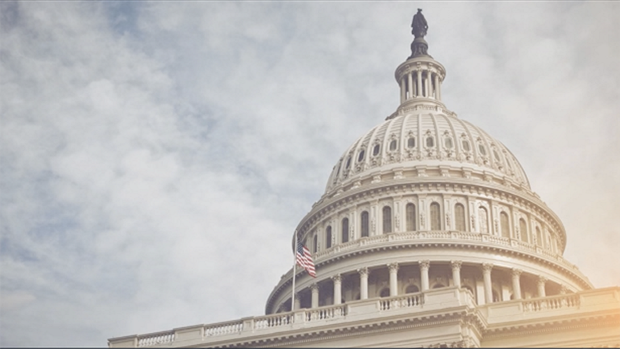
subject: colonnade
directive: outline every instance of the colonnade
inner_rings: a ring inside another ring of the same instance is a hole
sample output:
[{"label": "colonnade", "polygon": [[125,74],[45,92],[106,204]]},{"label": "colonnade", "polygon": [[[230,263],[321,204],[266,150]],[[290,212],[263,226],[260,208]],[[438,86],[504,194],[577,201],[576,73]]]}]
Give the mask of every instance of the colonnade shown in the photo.
[{"label": "colonnade", "polygon": [[422,97],[427,98],[433,98],[437,100],[441,100],[440,78],[438,73],[428,70],[414,70],[402,76],[400,83],[401,93],[401,103],[409,99]]},{"label": "colonnade", "polygon": [[[493,295],[493,287],[492,272],[494,265],[490,263],[483,263],[478,267],[482,274],[485,303],[491,303],[495,301]],[[364,267],[356,270],[359,277],[359,298],[362,300],[368,299],[369,279],[369,267]],[[398,279],[399,263],[391,263],[386,265],[389,273],[389,296],[393,297],[398,295]],[[511,275],[512,299],[517,300],[522,299],[521,284],[521,280],[522,270],[516,268],[508,269]],[[429,271],[431,268],[431,262],[427,260],[423,260],[418,262],[420,273],[420,284],[422,292],[429,290],[430,281],[429,278]],[[333,305],[337,305],[342,304],[342,276],[339,274],[330,277],[333,284]],[[463,262],[459,260],[450,261],[450,268],[452,272],[452,285],[458,287],[462,287],[461,273],[461,269]],[[319,308],[319,296],[320,288],[317,282],[310,285],[310,308]],[[537,278],[536,297],[546,297],[545,287],[548,279],[542,276],[534,276]],[[295,308],[300,309],[300,297],[296,297]],[[560,294],[565,294],[567,290],[565,285],[561,285]]]}]

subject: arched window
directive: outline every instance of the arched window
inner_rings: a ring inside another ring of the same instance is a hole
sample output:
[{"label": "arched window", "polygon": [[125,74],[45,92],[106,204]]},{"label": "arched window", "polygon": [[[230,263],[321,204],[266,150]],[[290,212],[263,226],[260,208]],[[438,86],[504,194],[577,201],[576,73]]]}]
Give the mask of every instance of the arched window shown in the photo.
[{"label": "arched window", "polygon": [[330,248],[332,245],[332,227],[330,226],[329,225],[326,229],[326,248]]},{"label": "arched window", "polygon": [[510,228],[508,216],[505,212],[501,212],[500,214],[500,218],[501,232],[502,237],[510,238]]},{"label": "arched window", "polygon": [[409,148],[414,148],[415,146],[415,139],[414,137],[410,137],[409,139],[408,137],[407,146]]},{"label": "arched window", "polygon": [[480,206],[478,212],[479,210],[479,219],[480,233],[483,233],[487,234],[489,233],[488,224],[488,215],[487,211],[484,207]]},{"label": "arched window", "polygon": [[351,156],[349,156],[346,163],[346,167],[344,168],[348,169],[350,168],[351,160]]},{"label": "arched window", "polygon": [[453,142],[451,137],[446,137],[444,140],[445,147],[448,149],[451,149],[453,146]]},{"label": "arched window", "polygon": [[410,203],[406,205],[406,219],[407,231],[415,231],[416,229],[416,217],[415,208],[414,204]]},{"label": "arched window", "polygon": [[405,293],[415,293],[419,292],[419,288],[415,285],[410,285],[406,287]]},{"label": "arched window", "polygon": [[430,148],[433,147],[434,147],[434,138],[431,136],[430,136],[426,138],[426,146]]},{"label": "arched window", "polygon": [[392,225],[391,208],[388,206],[384,206],[383,209],[383,233],[388,233],[392,232]]},{"label": "arched window", "polygon": [[465,221],[465,215],[464,206],[460,203],[455,205],[455,226],[456,230],[460,231],[464,231],[466,230]]},{"label": "arched window", "polygon": [[342,243],[345,243],[349,241],[349,222],[348,218],[343,218],[342,221],[342,234],[341,239]]},{"label": "arched window", "polygon": [[318,235],[314,235],[313,240],[313,251],[314,253],[318,252]]},{"label": "arched window", "polygon": [[378,144],[376,144],[373,149],[373,154],[371,155],[376,156],[379,154],[380,150],[380,145]]},{"label": "arched window", "polygon": [[365,151],[363,148],[359,153],[357,162],[362,162],[364,159]]},{"label": "arched window", "polygon": [[396,140],[392,140],[390,143],[389,148],[390,151],[395,151],[397,148],[397,142]]},{"label": "arched window", "polygon": [[440,208],[439,204],[435,202],[433,202],[430,206],[430,224],[431,230],[439,230],[441,229],[441,225]]},{"label": "arched window", "polygon": [[520,231],[521,239],[523,242],[529,242],[528,236],[527,225],[524,219],[522,217],[519,221],[519,227]]},{"label": "arched window", "polygon": [[541,247],[543,246],[543,240],[541,232],[538,226],[536,228],[536,240],[537,238],[536,244]]},{"label": "arched window", "polygon": [[361,237],[368,237],[369,235],[369,215],[367,211],[363,211],[361,214]]},{"label": "arched window", "polygon": [[462,144],[463,150],[468,151],[470,151],[470,145],[468,141],[466,140],[462,140]]},{"label": "arched window", "polygon": [[480,153],[485,156],[486,156],[486,148],[481,144],[478,145]]}]

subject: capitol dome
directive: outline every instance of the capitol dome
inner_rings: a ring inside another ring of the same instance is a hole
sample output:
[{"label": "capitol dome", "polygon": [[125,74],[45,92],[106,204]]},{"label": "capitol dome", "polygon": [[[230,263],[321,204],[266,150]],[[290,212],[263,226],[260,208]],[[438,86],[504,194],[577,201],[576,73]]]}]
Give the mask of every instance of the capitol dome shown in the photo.
[{"label": "capitol dome", "polygon": [[[458,117],[443,104],[440,87],[446,76],[446,69],[427,52],[428,45],[423,37],[416,37],[412,44],[412,55],[396,69],[395,77],[399,87],[400,104],[394,113],[357,139],[340,157],[329,176],[324,194],[297,226],[296,239],[308,247],[316,265],[316,280],[301,269],[296,271],[297,278],[295,308],[314,308],[376,297],[392,297],[446,287],[459,287],[469,290],[478,304],[570,293],[591,289],[592,285],[578,269],[562,257],[566,244],[566,232],[559,218],[531,189],[525,171],[508,148],[480,128]],[[281,278],[269,297],[266,306],[266,314],[291,311],[293,275],[293,269]]]}]

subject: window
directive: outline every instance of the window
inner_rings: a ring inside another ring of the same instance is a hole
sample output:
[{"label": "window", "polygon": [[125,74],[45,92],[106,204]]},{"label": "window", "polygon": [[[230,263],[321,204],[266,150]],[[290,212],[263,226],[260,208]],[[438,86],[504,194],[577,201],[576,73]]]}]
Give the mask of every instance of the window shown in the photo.
[{"label": "window", "polygon": [[536,244],[541,247],[543,246],[543,241],[541,232],[538,226],[536,228],[536,237],[537,239]]},{"label": "window", "polygon": [[500,159],[498,152],[495,150],[493,150],[493,153],[496,160],[497,161],[498,161],[499,163]]},{"label": "window", "polygon": [[510,232],[508,215],[504,212],[500,212],[500,217],[501,233],[502,237],[510,238]]},{"label": "window", "polygon": [[481,144],[478,145],[479,149],[479,150],[482,155],[486,155],[486,148]]},{"label": "window", "polygon": [[459,231],[464,231],[466,230],[465,223],[465,215],[464,206],[461,204],[456,204],[455,207],[455,229]]},{"label": "window", "polygon": [[389,206],[385,206],[384,208],[383,206],[383,233],[388,233],[392,232],[392,224],[391,209]]},{"label": "window", "polygon": [[343,218],[342,223],[342,234],[341,239],[342,243],[345,243],[349,241],[349,222],[348,218]]},{"label": "window", "polygon": [[373,147],[373,156],[377,156],[379,154],[380,150],[380,146],[381,145],[377,144]]},{"label": "window", "polygon": [[360,162],[362,162],[364,159],[365,154],[365,150],[363,149],[359,152],[357,161]]},{"label": "window", "polygon": [[435,202],[433,202],[430,206],[430,224],[431,230],[439,230],[441,229],[440,208],[439,204]]},{"label": "window", "polygon": [[369,215],[367,211],[363,211],[361,214],[361,237],[368,237],[369,235]]},{"label": "window", "polygon": [[465,151],[469,151],[471,150],[469,142],[466,140],[462,140],[462,146]]},{"label": "window", "polygon": [[349,169],[350,168],[351,160],[351,156],[349,156],[346,163],[346,169]]},{"label": "window", "polygon": [[489,233],[488,224],[488,215],[487,211],[484,207],[480,206],[478,212],[479,210],[479,219],[480,233],[483,233],[487,234]]},{"label": "window", "polygon": [[406,287],[405,293],[415,293],[419,292],[419,288],[415,285],[410,285]]},{"label": "window", "polygon": [[392,140],[390,143],[389,147],[390,151],[395,151],[397,148],[397,142],[396,140]]},{"label": "window", "polygon": [[416,217],[415,208],[414,204],[410,203],[406,205],[406,221],[407,231],[415,231],[416,229]]},{"label": "window", "polygon": [[329,225],[326,229],[326,248],[330,248],[332,245],[332,227],[330,226]]},{"label": "window", "polygon": [[318,252],[318,235],[314,235],[313,240],[313,251],[314,253]]},{"label": "window", "polygon": [[446,137],[444,140],[445,147],[449,149],[453,148],[453,142],[451,137]]},{"label": "window", "polygon": [[521,240],[524,242],[529,242],[527,229],[527,225],[524,219],[521,218],[519,221],[519,225],[521,237]]},{"label": "window", "polygon": [[426,146],[430,148],[430,147],[434,147],[434,138],[431,136],[430,136],[426,138]]},{"label": "window", "polygon": [[415,139],[414,137],[410,137],[409,139],[408,137],[407,146],[409,148],[414,148],[415,146]]}]

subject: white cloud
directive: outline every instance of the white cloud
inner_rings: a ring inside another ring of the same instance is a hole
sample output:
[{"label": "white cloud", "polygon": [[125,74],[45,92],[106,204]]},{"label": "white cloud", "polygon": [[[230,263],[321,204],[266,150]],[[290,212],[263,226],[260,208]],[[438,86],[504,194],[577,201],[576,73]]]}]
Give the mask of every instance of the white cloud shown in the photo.
[{"label": "white cloud", "polygon": [[[1,3],[0,68],[1,84],[0,185],[0,290],[2,346],[102,346],[107,338],[262,314],[268,293],[290,266],[290,241],[293,228],[321,195],[331,168],[349,144],[396,109],[399,93],[392,72],[409,54],[411,16],[416,8],[402,3],[155,3]],[[597,287],[620,284],[620,271],[614,258],[619,234],[614,213],[618,203],[620,162],[612,153],[620,148],[618,138],[619,72],[615,62],[620,42],[612,15],[619,5],[610,3],[428,3],[423,10],[429,22],[429,52],[449,70],[442,94],[449,108],[506,144],[520,160],[534,189],[562,219],[568,232],[567,259],[578,265]]]}]

